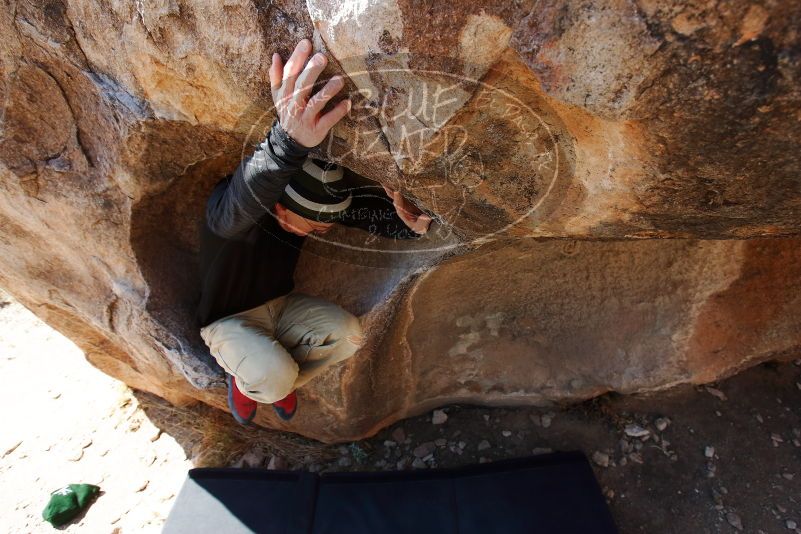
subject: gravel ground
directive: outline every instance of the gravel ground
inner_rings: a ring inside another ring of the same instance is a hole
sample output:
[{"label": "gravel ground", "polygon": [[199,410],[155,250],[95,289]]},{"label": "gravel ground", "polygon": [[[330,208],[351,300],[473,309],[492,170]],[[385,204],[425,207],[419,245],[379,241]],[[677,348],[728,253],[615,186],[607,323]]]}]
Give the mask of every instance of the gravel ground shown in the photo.
[{"label": "gravel ground", "polygon": [[[228,465],[324,471],[423,469],[458,466],[560,450],[582,450],[590,459],[622,533],[801,533],[801,361],[763,364],[720,383],[701,387],[683,386],[656,394],[628,396],[608,395],[579,405],[513,409],[451,406],[394,424],[369,440],[338,445],[325,445],[275,431],[239,428],[227,415],[204,406],[177,409],[149,394],[135,393],[90,367],[77,348],[13,302],[0,307],[0,396],[4,421],[10,421],[0,443],[0,495],[7,508],[4,521],[12,532],[50,531],[39,515],[49,492],[69,482],[98,482],[105,492],[86,514],[66,529],[90,532],[130,532],[159,531],[187,469],[194,465]],[[41,414],[35,421],[26,416],[30,408]]]},{"label": "gravel ground", "polygon": [[21,305],[7,301],[0,292],[0,403],[4,430],[0,433],[0,500],[3,504],[0,531],[18,533],[54,532],[53,528],[40,517],[51,492],[71,483],[85,482],[100,485],[102,493],[84,516],[65,528],[66,532],[106,533],[123,532],[159,532],[188,469],[192,467],[179,443],[152,423],[145,415],[130,389],[91,366],[75,345],[40,321]]}]

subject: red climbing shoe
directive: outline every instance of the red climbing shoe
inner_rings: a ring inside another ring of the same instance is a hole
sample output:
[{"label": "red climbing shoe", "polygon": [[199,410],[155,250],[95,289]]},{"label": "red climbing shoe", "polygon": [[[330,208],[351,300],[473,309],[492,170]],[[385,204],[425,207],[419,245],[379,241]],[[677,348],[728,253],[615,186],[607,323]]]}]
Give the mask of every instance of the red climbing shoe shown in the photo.
[{"label": "red climbing shoe", "polygon": [[228,395],[228,405],[230,410],[236,421],[243,425],[249,425],[255,415],[257,408],[257,402],[245,396],[238,388],[232,375],[227,375]]},{"label": "red climbing shoe", "polygon": [[272,404],[273,409],[282,420],[289,421],[294,415],[297,408],[297,396],[295,392],[292,392],[283,399]]}]

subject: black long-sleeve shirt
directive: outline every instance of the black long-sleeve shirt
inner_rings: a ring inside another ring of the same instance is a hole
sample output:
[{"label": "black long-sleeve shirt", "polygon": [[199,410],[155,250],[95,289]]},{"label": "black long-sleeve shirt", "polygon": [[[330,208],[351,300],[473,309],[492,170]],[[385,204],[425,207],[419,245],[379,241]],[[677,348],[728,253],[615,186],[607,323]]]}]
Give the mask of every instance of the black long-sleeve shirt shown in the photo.
[{"label": "black long-sleeve shirt", "polygon": [[[277,121],[265,139],[250,156],[242,161],[234,173],[216,185],[207,203],[206,215],[201,232],[200,261],[202,286],[198,315],[199,325],[204,326],[220,318],[249,309],[291,292],[294,287],[293,275],[304,238],[283,230],[271,213],[291,176],[299,172],[309,150],[292,140]],[[396,239],[407,239],[420,237],[403,223],[381,187],[373,186],[374,192],[361,186],[340,222],[348,226],[359,227],[379,235]]]}]

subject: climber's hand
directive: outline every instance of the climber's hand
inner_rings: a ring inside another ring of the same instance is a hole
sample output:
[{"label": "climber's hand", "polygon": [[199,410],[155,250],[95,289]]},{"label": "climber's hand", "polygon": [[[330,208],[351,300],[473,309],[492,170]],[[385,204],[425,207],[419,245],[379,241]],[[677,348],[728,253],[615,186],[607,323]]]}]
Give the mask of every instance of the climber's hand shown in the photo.
[{"label": "climber's hand", "polygon": [[351,107],[351,101],[347,99],[341,101],[328,112],[321,116],[321,112],[330,99],[345,86],[342,78],[338,76],[331,78],[320,91],[310,97],[314,85],[327,63],[326,55],[318,52],[307,61],[312,51],[312,44],[308,39],[303,39],[298,44],[284,67],[280,54],[273,54],[269,75],[272,95],[279,121],[284,130],[298,143],[310,149],[323,141],[332,127],[347,114]]},{"label": "climber's hand", "polygon": [[386,186],[383,186],[386,193],[393,200],[393,204],[399,217],[410,229],[419,234],[424,234],[428,231],[432,218],[424,213],[415,205],[404,197],[400,192]]}]

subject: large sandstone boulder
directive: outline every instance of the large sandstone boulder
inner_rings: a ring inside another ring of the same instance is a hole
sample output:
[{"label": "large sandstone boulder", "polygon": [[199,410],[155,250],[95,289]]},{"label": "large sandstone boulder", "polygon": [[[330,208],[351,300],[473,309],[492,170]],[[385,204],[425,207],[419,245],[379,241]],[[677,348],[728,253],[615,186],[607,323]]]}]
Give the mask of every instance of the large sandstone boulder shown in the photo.
[{"label": "large sandstone boulder", "polygon": [[362,317],[370,342],[355,357],[301,389],[302,413],[287,426],[263,409],[257,422],[329,441],[362,437],[393,421],[447,402],[511,404],[582,400],[607,391],[651,391],[682,382],[709,382],[765,359],[791,357],[801,350],[801,143],[801,7],[794,3],[747,3],[579,1],[434,3],[425,7],[403,0],[260,2],[55,0],[38,4],[13,2],[0,6],[0,89],[4,103],[0,136],[0,285],[79,344],[93,364],[127,383],[179,403],[200,401],[225,408],[220,372],[200,341],[192,311],[197,299],[197,227],[208,192],[261,137],[272,121],[267,72],[272,51],[286,55],[300,38],[309,37],[332,58],[327,74],[344,73],[356,106],[317,153],[340,161],[369,179],[399,187],[440,221],[439,230],[414,244],[389,242],[342,229],[307,243],[297,274],[298,288],[334,300]]}]

